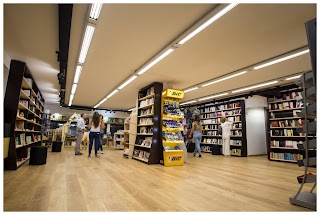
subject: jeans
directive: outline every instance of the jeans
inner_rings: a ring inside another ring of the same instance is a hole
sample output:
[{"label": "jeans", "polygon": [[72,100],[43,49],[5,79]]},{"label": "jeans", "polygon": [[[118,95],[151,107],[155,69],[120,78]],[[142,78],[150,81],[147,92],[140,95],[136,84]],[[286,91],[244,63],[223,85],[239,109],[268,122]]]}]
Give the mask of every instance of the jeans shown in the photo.
[{"label": "jeans", "polygon": [[89,142],[90,140],[89,148],[89,152],[88,152],[89,154],[88,155],[90,156],[92,148],[93,142],[94,140],[95,144],[94,148],[95,150],[95,155],[97,155],[98,148],[100,143],[100,132],[90,132],[89,135]]},{"label": "jeans", "polygon": [[102,144],[102,139],[104,135],[105,134],[100,133],[100,143],[98,147],[98,151],[100,148],[100,151],[103,151]]},{"label": "jeans", "polygon": [[201,133],[199,132],[194,132],[193,135],[194,140],[195,144],[195,148],[194,153],[195,155],[198,150],[199,155],[201,155],[200,143],[201,139]]}]

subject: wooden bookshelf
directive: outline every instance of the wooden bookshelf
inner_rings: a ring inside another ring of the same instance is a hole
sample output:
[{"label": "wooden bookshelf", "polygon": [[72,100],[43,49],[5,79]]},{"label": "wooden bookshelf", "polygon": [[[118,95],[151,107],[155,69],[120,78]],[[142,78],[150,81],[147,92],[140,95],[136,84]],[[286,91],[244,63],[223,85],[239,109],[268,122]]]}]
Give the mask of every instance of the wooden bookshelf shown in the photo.
[{"label": "wooden bookshelf", "polygon": [[[271,161],[278,161],[296,163],[298,159],[301,159],[304,154],[303,150],[299,150],[297,147],[298,144],[302,144],[306,138],[305,135],[301,136],[301,131],[303,127],[304,122],[302,117],[298,117],[297,113],[303,110],[304,108],[300,98],[301,98],[301,90],[298,88],[291,89],[279,92],[279,97],[268,97],[268,109],[269,113],[268,128],[269,134],[267,137],[267,143],[268,159]],[[281,159],[284,157],[290,159]],[[283,108],[285,106],[288,108]]]},{"label": "wooden bookshelf", "polygon": [[[163,88],[163,84],[161,83],[155,82],[143,88],[138,92],[137,107],[137,124],[138,122],[137,129],[136,142],[135,142],[133,151],[132,158],[136,160],[142,161],[147,164],[159,164],[162,155],[162,151],[161,134],[162,130],[161,121],[161,95]],[[151,142],[150,146],[141,146],[142,142],[147,143]]]},{"label": "wooden bookshelf", "polygon": [[[220,124],[220,119],[223,117],[232,117],[233,119],[234,126],[231,130],[233,134],[231,137],[231,141],[241,141],[242,144],[238,145],[230,145],[230,146],[239,148],[241,151],[240,157],[247,157],[247,144],[246,133],[245,110],[244,100],[238,100],[238,101],[218,103],[212,103],[212,101],[210,105],[207,103],[200,106],[201,117],[201,121],[203,128],[203,133],[202,138],[201,145],[207,145],[209,144],[222,146],[221,142],[222,136],[218,134],[218,128]],[[213,143],[207,143],[212,142]]]},{"label": "wooden bookshelf", "polygon": [[[45,101],[34,80],[30,71],[25,63],[17,60],[11,60],[10,69],[4,101],[4,122],[10,129],[10,137],[8,157],[4,159],[4,170],[15,170],[28,161],[29,153],[31,146],[37,145],[41,145],[42,140],[41,131],[41,126]],[[32,141],[27,144],[27,140]],[[22,161],[17,161],[23,159]]]}]

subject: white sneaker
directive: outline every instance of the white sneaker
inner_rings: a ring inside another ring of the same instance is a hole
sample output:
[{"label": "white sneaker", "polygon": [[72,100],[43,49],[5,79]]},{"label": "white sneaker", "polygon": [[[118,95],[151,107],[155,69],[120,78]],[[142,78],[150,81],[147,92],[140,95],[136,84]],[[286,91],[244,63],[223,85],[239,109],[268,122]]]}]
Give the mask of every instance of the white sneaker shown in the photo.
[{"label": "white sneaker", "polygon": [[103,150],[101,153],[102,154],[104,154]]}]

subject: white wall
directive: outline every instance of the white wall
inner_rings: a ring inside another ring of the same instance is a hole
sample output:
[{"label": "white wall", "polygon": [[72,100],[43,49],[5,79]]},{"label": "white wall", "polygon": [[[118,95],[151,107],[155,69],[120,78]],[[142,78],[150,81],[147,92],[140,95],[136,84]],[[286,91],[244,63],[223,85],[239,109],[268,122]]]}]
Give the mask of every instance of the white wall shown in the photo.
[{"label": "white wall", "polygon": [[266,124],[265,107],[267,107],[267,98],[259,96],[254,96],[252,97],[247,98],[249,99],[245,99],[246,115],[246,119],[247,141],[247,145],[248,155],[256,155],[267,154],[266,141]]}]

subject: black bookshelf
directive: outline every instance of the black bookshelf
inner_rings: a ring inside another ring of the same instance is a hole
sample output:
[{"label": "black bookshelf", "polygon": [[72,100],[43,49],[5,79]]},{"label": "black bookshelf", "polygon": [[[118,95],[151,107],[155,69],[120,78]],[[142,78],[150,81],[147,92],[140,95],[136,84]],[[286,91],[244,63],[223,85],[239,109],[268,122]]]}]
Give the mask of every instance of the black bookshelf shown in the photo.
[{"label": "black bookshelf", "polygon": [[[247,157],[247,148],[246,125],[245,108],[245,104],[244,100],[237,100],[230,102],[219,102],[202,104],[200,107],[200,115],[201,121],[203,128],[203,133],[201,143],[201,149],[203,152],[207,152],[211,153],[210,149],[212,145],[219,145],[222,149],[222,136],[218,134],[218,128],[220,124],[220,120],[224,115],[227,119],[230,117],[235,119],[232,130],[231,129],[232,134],[230,138],[230,145],[231,155],[234,156]],[[204,147],[207,150],[203,150]]]},{"label": "black bookshelf", "polygon": [[9,126],[10,139],[8,153],[8,157],[4,159],[4,170],[15,170],[25,163],[29,160],[29,155],[30,147],[36,145],[41,145],[42,140],[41,133],[42,121],[44,106],[44,100],[25,62],[15,60],[11,60],[10,68],[4,101],[4,124]]},{"label": "black bookshelf", "polygon": [[138,111],[137,118],[137,132],[136,141],[134,147],[132,159],[138,160],[143,162],[147,164],[159,164],[163,158],[162,149],[162,136],[161,113],[161,96],[163,88],[163,83],[155,82],[141,89],[138,94],[138,102],[137,107]]},{"label": "black bookshelf", "polygon": [[[268,159],[271,161],[297,163],[297,161],[305,158],[305,151],[298,147],[304,142],[305,138],[313,138],[311,137],[306,137],[302,129],[305,123],[305,119],[299,116],[304,109],[304,105],[302,101],[302,89],[297,86],[291,89],[280,91],[277,95],[272,97],[268,97],[268,119],[267,130],[269,134],[267,137],[267,145]],[[308,154],[315,155],[316,151],[312,149],[310,149]]]}]

